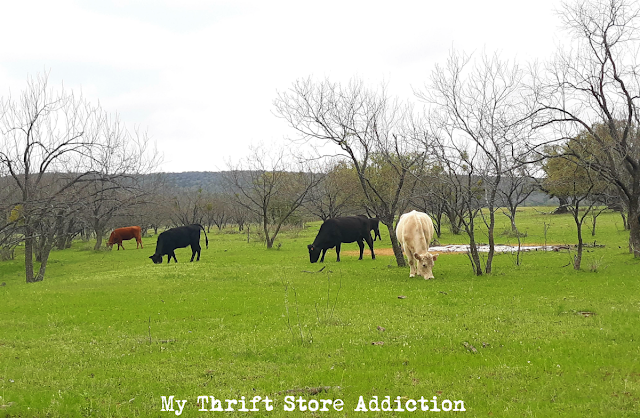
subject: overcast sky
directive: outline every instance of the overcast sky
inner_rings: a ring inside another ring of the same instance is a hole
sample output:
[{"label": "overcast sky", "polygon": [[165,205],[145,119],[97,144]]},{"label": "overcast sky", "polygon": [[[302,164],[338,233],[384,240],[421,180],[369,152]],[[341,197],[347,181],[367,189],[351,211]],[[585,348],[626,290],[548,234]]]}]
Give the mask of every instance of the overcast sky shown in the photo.
[{"label": "overcast sky", "polygon": [[281,144],[294,133],[273,112],[273,101],[279,91],[284,91],[297,79],[310,76],[345,82],[356,76],[374,87],[385,81],[390,92],[404,99],[412,99],[412,89],[423,86],[436,63],[444,63],[451,48],[467,52],[498,51],[502,57],[526,61],[549,58],[562,36],[555,11],[561,6],[558,0],[419,0],[369,1],[201,0],[17,0],[0,2],[0,95],[16,94],[24,88],[27,77],[48,71],[51,85],[79,90],[110,112],[117,112],[130,129],[136,126],[147,131],[165,160],[158,171],[224,171],[228,160],[238,161],[252,144]]}]

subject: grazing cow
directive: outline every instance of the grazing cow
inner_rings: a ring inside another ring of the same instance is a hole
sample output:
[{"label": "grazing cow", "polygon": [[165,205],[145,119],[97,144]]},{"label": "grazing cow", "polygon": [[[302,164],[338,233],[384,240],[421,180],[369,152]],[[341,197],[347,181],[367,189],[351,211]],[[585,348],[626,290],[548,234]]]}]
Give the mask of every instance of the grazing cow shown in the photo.
[{"label": "grazing cow", "polygon": [[308,245],[311,264],[317,262],[322,251],[322,257],[319,262],[324,262],[324,258],[327,250],[336,247],[337,261],[340,262],[340,253],[341,243],[346,243],[357,242],[360,248],[360,261],[363,257],[364,241],[366,241],[371,251],[372,259],[375,259],[373,244],[370,232],[370,225],[368,219],[358,216],[330,218],[322,224],[313,244]]},{"label": "grazing cow", "polygon": [[369,223],[369,230],[374,232],[373,242],[374,240],[375,242],[377,238],[381,240],[381,238],[379,230],[379,219],[377,218],[370,218],[366,215],[357,215],[363,219],[367,219]]},{"label": "grazing cow", "polygon": [[410,267],[410,277],[415,277],[416,274],[421,276],[426,280],[434,278],[432,270],[434,263],[437,260],[438,254],[429,254],[428,249],[434,233],[434,227],[432,221],[428,215],[414,210],[401,216],[396,227],[396,234],[404,252],[407,255]]},{"label": "grazing cow", "polygon": [[157,242],[155,254],[149,257],[156,264],[161,264],[164,255],[168,255],[168,264],[172,257],[177,264],[177,260],[174,251],[177,248],[183,248],[191,245],[192,253],[191,261],[192,263],[197,252],[197,262],[200,259],[201,247],[199,243],[201,229],[205,233],[206,245],[208,249],[208,238],[202,225],[196,224],[191,225],[178,227],[167,230],[159,234]]},{"label": "grazing cow", "polygon": [[107,242],[107,247],[112,248],[113,244],[118,244],[117,251],[121,246],[124,251],[124,247],[121,243],[125,240],[129,240],[135,238],[137,243],[136,249],[137,247],[143,248],[141,238],[141,228],[138,226],[129,226],[131,227],[116,228],[111,234]]}]

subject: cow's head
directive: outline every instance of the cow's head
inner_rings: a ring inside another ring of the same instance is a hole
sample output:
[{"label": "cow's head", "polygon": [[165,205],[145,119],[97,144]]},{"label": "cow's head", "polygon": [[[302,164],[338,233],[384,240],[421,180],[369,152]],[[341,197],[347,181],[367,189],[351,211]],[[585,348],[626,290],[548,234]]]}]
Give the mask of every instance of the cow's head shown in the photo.
[{"label": "cow's head", "polygon": [[310,259],[311,264],[312,263],[316,263],[318,260],[320,256],[321,249],[313,246],[313,244],[309,244],[308,247]]},{"label": "cow's head", "polygon": [[107,248],[112,249],[113,245],[114,245],[114,242],[108,241],[107,240],[106,246]]},{"label": "cow's head", "polygon": [[417,263],[417,274],[421,276],[426,280],[434,278],[432,270],[435,262],[437,260],[438,254],[433,254],[426,252],[427,253],[421,254],[414,253],[414,257]]},{"label": "cow's head", "polygon": [[155,264],[161,264],[162,262],[162,256],[163,255],[155,254],[149,257]]}]

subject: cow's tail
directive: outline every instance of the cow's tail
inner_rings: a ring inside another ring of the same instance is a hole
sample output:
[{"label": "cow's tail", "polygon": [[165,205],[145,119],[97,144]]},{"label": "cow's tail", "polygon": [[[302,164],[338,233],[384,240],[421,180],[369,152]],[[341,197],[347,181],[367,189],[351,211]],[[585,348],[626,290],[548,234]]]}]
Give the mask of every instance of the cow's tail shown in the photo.
[{"label": "cow's tail", "polygon": [[206,248],[208,249],[208,238],[206,232],[206,231],[202,225],[198,224],[197,224],[204,233],[205,235]]}]

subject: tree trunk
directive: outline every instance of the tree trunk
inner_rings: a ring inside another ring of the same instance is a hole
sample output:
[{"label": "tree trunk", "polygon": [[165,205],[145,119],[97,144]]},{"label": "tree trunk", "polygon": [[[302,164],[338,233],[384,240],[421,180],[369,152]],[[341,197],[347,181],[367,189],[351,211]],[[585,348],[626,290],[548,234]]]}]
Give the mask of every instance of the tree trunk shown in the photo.
[{"label": "tree trunk", "polygon": [[481,264],[476,242],[475,241],[475,233],[473,229],[466,228],[469,235],[470,241],[470,250],[469,255],[473,270],[475,275],[479,276],[483,275],[482,265]]},{"label": "tree trunk", "polygon": [[624,211],[621,211],[619,212],[622,218],[623,222],[623,227],[625,230],[629,230],[629,224],[627,220],[626,213],[625,215]]},{"label": "tree trunk", "polygon": [[569,212],[568,207],[568,203],[569,205],[568,199],[563,197],[558,197],[559,201],[559,207],[555,209],[552,213],[553,214],[565,214]]},{"label": "tree trunk", "polygon": [[45,238],[41,235],[38,239],[34,239],[35,261],[37,262],[41,262],[44,249],[45,248],[43,248],[46,243]]},{"label": "tree trunk", "polygon": [[456,221],[456,220],[455,216],[451,216],[451,214],[448,214],[447,216],[449,220],[450,226],[450,230],[453,235],[458,235],[460,234],[460,230]]},{"label": "tree trunk", "polygon": [[454,211],[447,211],[447,217],[449,220],[451,229],[451,233],[455,235],[459,235],[461,232],[461,227],[458,216],[457,215]]},{"label": "tree trunk", "polygon": [[471,213],[470,218],[470,222],[467,224],[465,224],[465,229],[469,237],[470,248],[468,254],[474,273],[478,276],[483,275],[483,271],[478,251],[477,245],[475,239],[475,230],[473,216]]},{"label": "tree trunk", "polygon": [[510,218],[512,232],[516,233],[518,232],[517,227],[515,222],[516,212],[517,209],[516,208],[512,208],[510,209],[510,213],[509,220]]},{"label": "tree trunk", "polygon": [[96,239],[96,243],[94,247],[94,249],[95,251],[100,250],[101,247],[104,234],[104,230],[100,227],[95,227]]},{"label": "tree trunk", "polygon": [[58,235],[56,238],[56,247],[58,250],[62,250],[66,248],[67,238],[67,236],[65,235]]},{"label": "tree trunk", "polygon": [[576,218],[577,231],[578,241],[577,249],[577,253],[574,259],[574,269],[576,270],[580,270],[581,262],[583,251],[582,227],[582,222],[581,222]]},{"label": "tree trunk", "polygon": [[489,213],[490,220],[488,230],[489,250],[487,260],[485,267],[485,274],[491,274],[492,270],[492,262],[495,252],[495,238],[494,234],[495,224],[495,213],[494,209],[491,205],[489,208],[490,214]]},{"label": "tree trunk", "polygon": [[442,217],[442,213],[439,213],[434,217],[436,221],[434,225],[435,230],[437,238],[440,239],[441,237],[441,227]]},{"label": "tree trunk", "polygon": [[42,252],[40,268],[36,277],[34,280],[36,282],[42,281],[44,278],[49,257],[52,246],[49,242],[43,246]]},{"label": "tree trunk", "polygon": [[406,264],[403,253],[394,228],[393,224],[393,220],[389,221],[388,219],[380,219],[387,228],[389,233],[389,236],[392,246],[397,265],[399,267],[406,267]]},{"label": "tree trunk", "polygon": [[268,222],[268,218],[266,212],[263,215],[263,230],[265,235],[265,239],[266,245],[268,249],[272,248],[273,244],[273,238],[270,238],[269,235]]},{"label": "tree trunk", "polygon": [[635,258],[640,258],[640,221],[638,211],[638,202],[635,198],[634,201],[630,202],[628,216],[628,221],[630,234],[629,239],[629,252],[633,254]]},{"label": "tree trunk", "polygon": [[33,254],[34,239],[33,238],[33,231],[28,222],[25,219],[25,267],[26,283],[32,283],[36,281],[34,277]]}]

